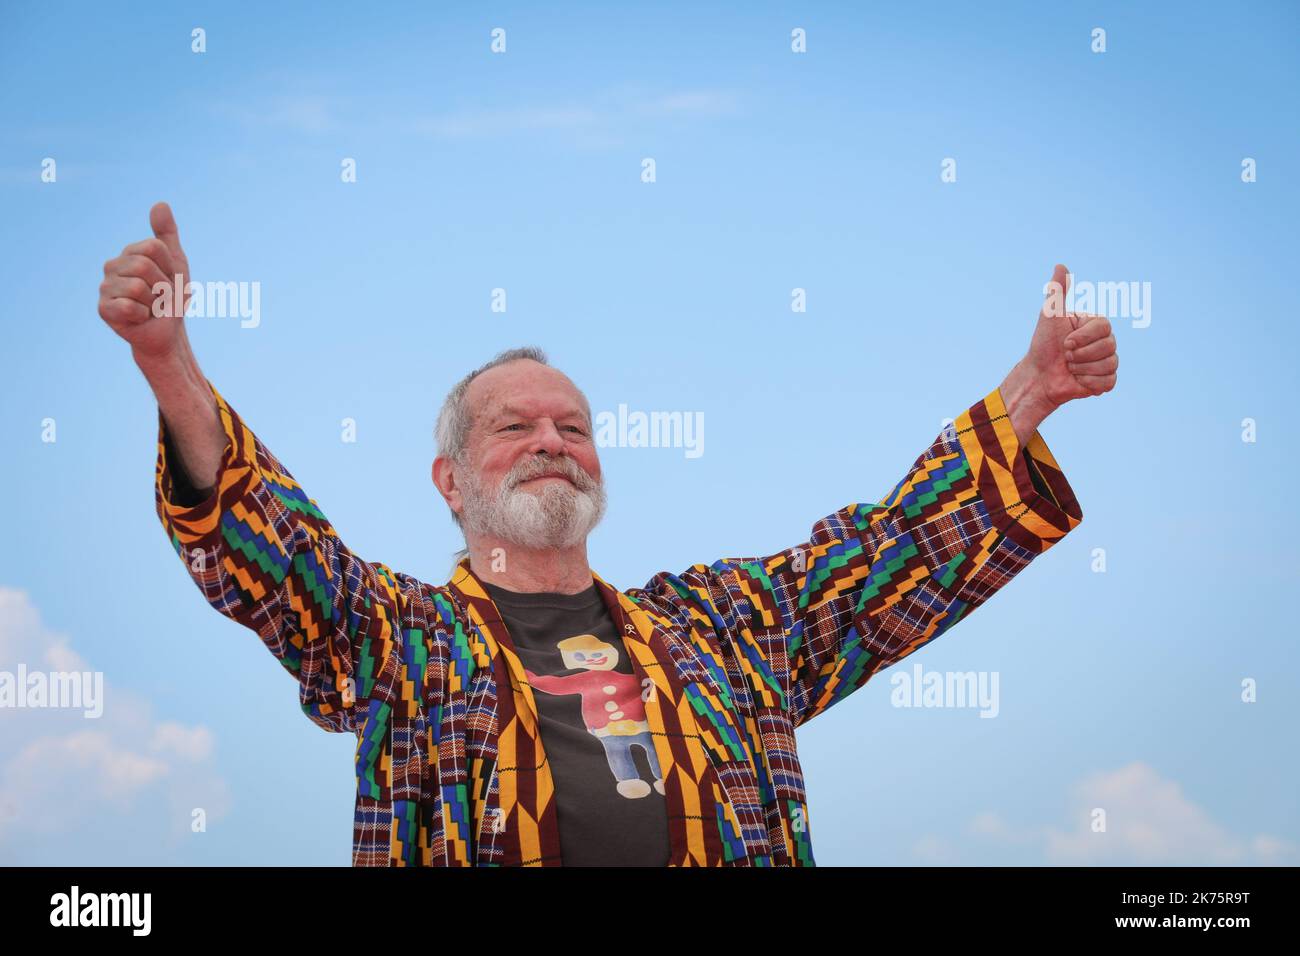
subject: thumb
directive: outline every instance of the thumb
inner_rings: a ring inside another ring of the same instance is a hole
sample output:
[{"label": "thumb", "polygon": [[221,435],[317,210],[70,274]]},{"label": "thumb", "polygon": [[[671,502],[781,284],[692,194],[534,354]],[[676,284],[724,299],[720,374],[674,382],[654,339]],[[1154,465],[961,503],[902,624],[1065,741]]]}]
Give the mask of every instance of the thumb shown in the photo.
[{"label": "thumb", "polygon": [[187,261],[181,246],[175,220],[169,205],[164,202],[158,202],[150,209],[150,225],[156,237],[162,240],[172,254],[178,266],[187,268]]},{"label": "thumb", "polygon": [[1052,277],[1045,289],[1045,299],[1042,311],[1042,315],[1046,317],[1062,317],[1066,314],[1065,298],[1068,290],[1070,275],[1065,265],[1056,263]]}]

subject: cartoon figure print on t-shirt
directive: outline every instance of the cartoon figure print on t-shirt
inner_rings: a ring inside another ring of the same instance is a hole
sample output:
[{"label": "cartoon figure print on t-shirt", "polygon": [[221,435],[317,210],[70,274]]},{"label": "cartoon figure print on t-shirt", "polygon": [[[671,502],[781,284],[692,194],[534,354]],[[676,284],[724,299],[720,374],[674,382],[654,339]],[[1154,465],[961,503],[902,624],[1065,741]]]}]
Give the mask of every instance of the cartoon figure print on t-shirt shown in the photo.
[{"label": "cartoon figure print on t-shirt", "polygon": [[635,674],[625,674],[614,669],[619,662],[619,649],[591,634],[581,634],[555,642],[566,668],[580,673],[558,676],[538,675],[526,669],[527,676],[533,688],[555,696],[580,695],[582,715],[588,731],[602,743],[618,792],[625,798],[645,797],[650,791],[650,786],[640,776],[632,756],[632,746],[640,745],[655,777],[653,785],[657,793],[664,794],[664,786],[641,696],[641,686]]}]

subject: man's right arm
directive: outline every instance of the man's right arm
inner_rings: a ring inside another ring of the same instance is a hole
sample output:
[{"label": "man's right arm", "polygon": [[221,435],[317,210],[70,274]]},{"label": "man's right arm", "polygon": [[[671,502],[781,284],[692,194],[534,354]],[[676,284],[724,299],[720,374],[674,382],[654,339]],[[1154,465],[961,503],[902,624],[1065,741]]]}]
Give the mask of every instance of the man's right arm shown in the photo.
[{"label": "man's right arm", "polygon": [[184,312],[188,300],[189,266],[170,207],[160,202],[150,210],[150,223],[155,236],[126,246],[120,255],[104,263],[104,279],[100,288],[99,313],[106,323],[131,346],[133,358],[152,388],[181,461],[196,489],[212,488],[225,442],[218,418],[216,403],[193,355],[184,326]]},{"label": "man's right arm", "polygon": [[400,648],[400,602],[397,578],[385,565],[363,562],[346,548],[320,509],[203,375],[190,349],[183,327],[184,301],[154,303],[154,283],[176,274],[186,283],[189,276],[169,208],[159,203],[150,213],[156,238],[129,246],[106,265],[99,310],[103,319],[131,344],[134,359],[155,393],[159,411],[155,490],[158,515],[175,550],[209,603],[224,615],[257,632],[268,649],[299,682],[301,706],[308,717],[328,731],[357,731],[373,701],[391,700]]},{"label": "man's right arm", "polygon": [[[327,730],[357,732],[374,702],[393,702],[401,648],[401,594],[397,576],[386,566],[361,560],[347,548],[317,504],[211,384],[204,381],[221,433],[220,454],[210,480],[189,478],[189,466],[180,464],[179,443],[160,404],[155,489],[156,509],[169,541],[208,603],[222,614],[256,632],[277,660],[299,682],[301,708],[312,721]],[[198,439],[200,456],[211,447],[206,437]]]},{"label": "man's right arm", "polygon": [[217,403],[207,381],[186,347],[186,354],[154,359],[137,357],[137,364],[152,389],[178,464],[183,468],[184,487],[190,492],[189,497],[205,497],[215,485],[218,471],[228,440],[219,420]]}]

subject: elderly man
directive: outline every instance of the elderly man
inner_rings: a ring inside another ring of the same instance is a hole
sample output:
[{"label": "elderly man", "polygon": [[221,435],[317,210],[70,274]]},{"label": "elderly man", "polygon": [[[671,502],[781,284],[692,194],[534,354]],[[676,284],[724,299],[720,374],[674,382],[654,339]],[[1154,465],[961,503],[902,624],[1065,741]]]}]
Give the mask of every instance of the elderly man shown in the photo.
[{"label": "elderly man", "polygon": [[1106,318],[1064,313],[1066,270],[1058,265],[1027,354],[997,387],[956,417],[878,503],[852,503],[813,523],[808,540],[768,555],[724,559],[654,576],[644,588],[618,591],[589,566],[585,540],[606,509],[589,405],[581,392],[535,348],[507,351],[454,386],[439,417],[432,479],[464,533],[467,551],[444,586],[429,585],[349,552],[321,510],[199,370],[183,330],[184,298],[163,293],[188,281],[188,265],[168,206],[150,210],[154,237],[129,246],[106,264],[99,311],[126,341],[159,402],[156,508],[170,541],[211,606],[254,631],[299,684],[302,709],[321,728],[357,734],[353,865],[812,865],[809,816],[794,730],[968,615],[1083,519],[1076,497],[1036,428],[1060,404],[1114,387],[1117,349]]}]

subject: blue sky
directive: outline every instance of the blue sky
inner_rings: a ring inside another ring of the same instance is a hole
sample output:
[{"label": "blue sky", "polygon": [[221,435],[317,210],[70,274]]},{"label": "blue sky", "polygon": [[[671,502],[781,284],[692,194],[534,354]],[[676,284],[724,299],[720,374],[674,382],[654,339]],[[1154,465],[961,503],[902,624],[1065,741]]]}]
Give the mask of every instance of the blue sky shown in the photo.
[{"label": "blue sky", "polygon": [[[610,10],[604,5],[260,5],[139,3],[123,14],[91,4],[10,7],[0,42],[0,241],[8,287],[0,492],[10,504],[0,556],[0,669],[76,661],[104,673],[106,709],[99,721],[62,711],[0,711],[0,861],[13,863],[348,864],[354,739],[322,732],[300,714],[295,687],[255,636],[208,609],[169,547],[152,508],[156,406],[128,351],[95,314],[102,263],[147,234],[150,204],[170,201],[196,280],[260,283],[260,323],[191,318],[188,334],[205,373],[319,503],[355,553],[440,584],[460,539],[428,477],[434,416],[449,386],[504,347],[536,343],[585,390],[594,408],[702,412],[706,450],[603,448],[611,510],[589,542],[592,567],[621,588],[716,557],[771,553],[806,539],[814,521],[852,502],[880,499],[950,419],[993,389],[1026,349],[1052,264],[1066,262],[1078,281],[1150,283],[1150,324],[1112,316],[1122,364],[1116,390],[1060,409],[1040,429],[1083,505],[1084,523],[960,626],[898,668],[998,673],[1000,713],[891,707],[890,670],[798,732],[818,864],[1300,863],[1296,639],[1278,600],[1296,585],[1296,325],[1286,316],[1297,210],[1297,10],[1292,4],[1072,5],[696,5]],[[1095,806],[1108,808],[1107,834],[1088,829]],[[190,832],[192,807],[208,810],[207,832]],[[791,289],[807,289],[807,312],[791,312]],[[807,53],[790,52],[793,28],[807,30]],[[357,442],[339,441],[343,417],[357,421]],[[492,289],[507,289],[507,312],[490,310]],[[192,28],[206,29],[207,52],[191,52]],[[506,53],[488,49],[496,27],[506,30]],[[357,182],[341,182],[343,159],[356,160]],[[656,182],[641,182],[643,158],[656,160]]]}]

